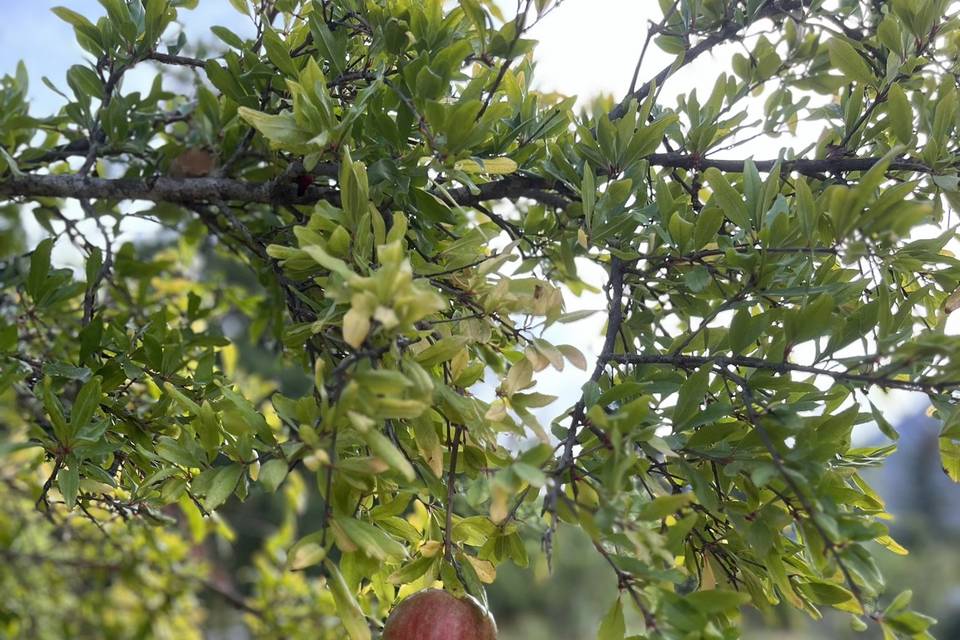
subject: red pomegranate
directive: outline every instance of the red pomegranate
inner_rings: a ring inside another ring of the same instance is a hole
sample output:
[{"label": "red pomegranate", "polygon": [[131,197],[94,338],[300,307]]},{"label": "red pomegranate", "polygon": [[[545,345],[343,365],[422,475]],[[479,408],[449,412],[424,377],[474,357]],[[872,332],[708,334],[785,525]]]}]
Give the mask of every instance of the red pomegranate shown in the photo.
[{"label": "red pomegranate", "polygon": [[394,608],[387,621],[383,633],[383,640],[496,640],[497,632],[495,621],[488,611],[469,595],[459,598],[441,589],[429,589],[417,593],[407,598]]}]

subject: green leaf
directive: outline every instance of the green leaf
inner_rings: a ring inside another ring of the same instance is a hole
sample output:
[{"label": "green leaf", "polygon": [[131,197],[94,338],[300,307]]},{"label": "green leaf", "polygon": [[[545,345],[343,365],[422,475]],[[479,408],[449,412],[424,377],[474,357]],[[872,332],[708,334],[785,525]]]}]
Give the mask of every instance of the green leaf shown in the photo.
[{"label": "green leaf", "polygon": [[696,501],[695,496],[691,493],[680,493],[660,496],[649,502],[643,504],[637,516],[640,520],[659,520],[674,514],[681,509]]},{"label": "green leaf", "polygon": [[284,74],[290,77],[297,77],[298,70],[291,56],[286,44],[275,31],[269,25],[264,29],[263,40],[267,55],[271,62]]},{"label": "green leaf", "polygon": [[343,626],[347,632],[350,640],[371,640],[371,632],[363,613],[352,591],[348,586],[336,564],[328,559],[323,562],[328,576],[328,585],[333,596],[337,613]]},{"label": "green leaf", "polygon": [[239,463],[235,463],[219,468],[216,472],[205,497],[204,505],[207,510],[214,510],[224,503],[234,491],[245,470],[245,466]]},{"label": "green leaf", "polygon": [[423,576],[439,561],[439,556],[432,557],[422,556],[411,562],[404,565],[399,569],[391,574],[387,579],[389,583],[399,586],[411,583]]},{"label": "green leaf", "polygon": [[386,436],[373,427],[361,435],[373,454],[382,460],[392,469],[398,472],[409,482],[414,480],[416,476],[414,469],[404,455]]},{"label": "green leaf", "polygon": [[450,360],[465,347],[469,340],[466,336],[449,336],[441,339],[416,355],[416,360],[421,366],[430,367]]},{"label": "green leaf", "polygon": [[723,223],[724,217],[723,211],[716,207],[706,207],[700,212],[694,225],[693,242],[693,249],[700,249],[709,243],[715,241],[717,234]]},{"label": "green leaf", "polygon": [[62,406],[58,398],[53,394],[49,383],[49,379],[46,379],[41,387],[41,398],[45,409],[53,426],[55,436],[61,444],[71,444],[71,436],[70,429],[64,415]]},{"label": "green leaf", "polygon": [[903,144],[908,144],[911,140],[913,136],[913,115],[911,106],[905,93],[898,83],[893,83],[888,91],[887,100],[887,108],[891,123],[891,127],[896,138]]},{"label": "green leaf", "polygon": [[196,468],[201,466],[201,462],[193,454],[189,449],[176,440],[168,436],[161,436],[157,441],[155,448],[157,455],[166,460],[175,464],[188,468]]},{"label": "green leaf", "polygon": [[710,615],[727,612],[749,603],[751,599],[749,593],[717,589],[713,590],[697,591],[686,596],[687,601],[695,607],[699,612]]},{"label": "green leaf", "polygon": [[265,113],[242,106],[238,108],[238,114],[269,141],[274,147],[295,152],[310,152],[314,146],[309,143],[313,136],[299,127],[293,114],[285,111],[275,115]]},{"label": "green leaf", "polygon": [[227,386],[220,386],[221,391],[226,399],[239,411],[247,425],[252,428],[257,435],[266,442],[273,442],[274,438],[273,434],[263,415],[256,410],[251,402],[244,397]]},{"label": "green leaf", "polygon": [[742,196],[730,184],[722,173],[714,167],[710,167],[704,172],[704,176],[713,191],[710,201],[715,201],[723,211],[727,218],[743,229],[748,230],[752,228],[747,208]]},{"label": "green leaf", "polygon": [[872,85],[876,83],[876,79],[870,68],[854,47],[842,39],[834,37],[827,42],[827,46],[831,63],[835,67],[844,73],[850,80]]},{"label": "green leaf", "polygon": [[48,276],[51,264],[50,260],[53,243],[53,238],[46,238],[40,242],[31,254],[30,264],[30,268],[25,287],[28,294],[36,301]]},{"label": "green leaf", "polygon": [[[206,62],[204,68],[210,82],[226,96],[240,104],[248,102],[246,90],[230,70],[226,69],[215,60],[211,59]],[[295,127],[295,122],[291,123],[292,115],[288,114],[289,118],[283,116],[282,121],[267,120],[263,121],[258,117],[267,115],[252,110],[247,107],[242,107],[245,111],[239,115],[252,124],[251,120],[255,120],[275,133],[278,137],[283,136],[283,140],[297,144],[306,138],[298,138],[294,131],[288,131],[287,127]],[[243,113],[250,112],[250,119],[244,117]],[[255,124],[253,128],[260,129]],[[274,125],[276,129],[272,129]]]},{"label": "green leaf", "polygon": [[194,415],[200,415],[200,406],[195,402],[169,381],[167,381],[162,385],[165,392],[169,394],[183,409],[185,411]]},{"label": "green leaf", "polygon": [[63,362],[46,362],[43,367],[44,374],[54,377],[84,382],[90,379],[92,372],[88,367],[79,367],[67,364]]},{"label": "green leaf", "polygon": [[960,483],[960,440],[955,440],[951,438],[939,438],[939,446],[942,466],[945,473],[955,482]]},{"label": "green leaf", "polygon": [[894,441],[898,440],[900,436],[899,432],[895,429],[885,417],[882,411],[877,408],[871,400],[869,403],[872,415],[880,431],[888,438]]},{"label": "green leaf", "polygon": [[[4,147],[0,144],[0,169],[4,166],[10,171],[10,173],[16,177],[21,177],[24,175],[14,158],[10,155]],[[2,174],[1,170],[0,174]]]},{"label": "green leaf", "polygon": [[286,477],[288,470],[288,463],[282,459],[276,458],[270,460],[263,464],[260,470],[258,480],[263,487],[269,492],[274,493]]},{"label": "green leaf", "polygon": [[374,525],[364,521],[348,517],[338,517],[333,520],[334,531],[337,536],[338,544],[343,540],[348,549],[352,545],[361,550],[370,557],[382,561],[403,559],[407,557],[406,547]]},{"label": "green leaf", "polygon": [[320,563],[326,556],[326,551],[323,545],[323,531],[310,534],[300,539],[288,550],[287,555],[285,569],[293,571],[300,571]]},{"label": "green leaf", "polygon": [[58,487],[63,497],[68,510],[72,510],[75,507],[79,489],[79,463],[71,463],[68,468],[61,468],[57,476]]},{"label": "green leaf", "polygon": [[101,376],[93,376],[81,389],[78,394],[71,410],[69,430],[72,438],[82,429],[87,426],[100,403],[103,397],[101,389]]},{"label": "green leaf", "polygon": [[65,7],[58,6],[51,9],[54,14],[62,20],[75,27],[83,27],[94,28],[94,25],[84,16],[72,10]]},{"label": "green leaf", "polygon": [[597,636],[597,640],[624,640],[626,628],[621,599],[617,599],[601,621]]},{"label": "green leaf", "polygon": [[673,412],[673,421],[675,430],[682,430],[686,424],[692,420],[699,410],[699,406],[707,392],[710,369],[710,365],[705,365],[689,376],[680,388],[676,405]]},{"label": "green leaf", "polygon": [[217,25],[210,28],[215,35],[227,45],[236,49],[241,49],[244,47],[244,43],[243,39],[232,31],[222,26]]},{"label": "green leaf", "polygon": [[319,264],[330,271],[339,275],[347,281],[356,275],[343,260],[330,255],[321,247],[317,245],[306,245],[301,248],[305,252]]}]

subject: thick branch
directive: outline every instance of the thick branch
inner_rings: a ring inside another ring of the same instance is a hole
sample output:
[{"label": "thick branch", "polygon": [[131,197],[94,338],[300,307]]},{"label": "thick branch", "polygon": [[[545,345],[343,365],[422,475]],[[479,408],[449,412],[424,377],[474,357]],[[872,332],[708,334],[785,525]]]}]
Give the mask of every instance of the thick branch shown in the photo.
[{"label": "thick branch", "polygon": [[[219,201],[236,201],[279,205],[312,204],[320,200],[337,199],[335,189],[313,186],[301,191],[294,181],[253,182],[222,177],[188,178],[104,179],[72,175],[43,175],[25,174],[0,180],[0,196],[20,197],[95,198],[187,203]],[[449,193],[458,204],[469,207],[488,200],[527,198],[555,207],[565,207],[576,197],[568,188],[538,176],[515,174],[480,185],[476,194],[465,188],[450,189]],[[781,164],[781,171],[813,176],[869,170],[881,158],[854,157],[785,160]],[[742,172],[746,161],[704,158],[697,155],[678,153],[651,154],[647,159],[652,166],[686,169],[702,169],[713,167],[725,172],[735,173]],[[890,162],[889,170],[933,173],[933,169],[919,162],[902,159]],[[770,172],[778,160],[753,161],[759,171]],[[329,163],[316,173],[325,176],[335,175],[338,166]]]},{"label": "thick branch", "polygon": [[[842,173],[868,170],[882,159],[878,157],[840,156],[842,157],[819,159],[798,159],[781,161],[781,171],[785,173],[794,172],[810,176],[819,176],[826,173]],[[678,169],[696,169],[701,170],[713,167],[723,172],[742,173],[747,161],[738,159],[723,159],[705,158],[695,154],[673,153],[657,153],[647,157],[648,162],[654,166]],[[896,159],[889,164],[889,171],[911,171],[921,173],[933,173],[932,169],[923,163],[906,159]],[[774,159],[753,161],[759,172],[771,172],[778,161]]]},{"label": "thick branch", "polygon": [[541,177],[521,174],[515,174],[478,186],[479,192],[475,195],[466,187],[449,190],[449,193],[457,203],[463,206],[470,206],[477,203],[492,200],[505,199],[512,199],[523,197],[561,208],[567,206],[573,198],[573,194],[567,189]]},{"label": "thick branch", "polygon": [[179,66],[185,66],[202,69],[207,65],[205,61],[190,57],[153,52],[148,57],[148,59],[164,64]]},{"label": "thick branch", "polygon": [[[279,205],[312,204],[322,200],[336,200],[338,192],[332,188],[312,186],[301,192],[294,180],[282,181],[255,182],[219,177],[187,178],[162,177],[141,179],[116,179],[94,178],[76,175],[43,175],[26,174],[0,180],[0,196],[35,198],[42,197],[126,200],[185,203],[233,201]],[[478,194],[474,194],[464,187],[448,191],[459,205],[468,206],[491,200],[525,197],[559,207],[568,205],[571,198],[549,190],[549,183],[538,177],[511,176],[507,178],[480,185]],[[323,170],[324,176],[331,171]]]},{"label": "thick branch", "polygon": [[79,175],[39,175],[25,174],[0,181],[0,196],[83,198],[185,203],[220,201],[239,201],[251,203],[278,204],[310,204],[330,196],[331,190],[312,186],[303,195],[299,195],[296,183],[278,184],[271,182],[253,182],[224,178],[178,178],[162,177],[143,179],[122,178],[118,179],[93,178]]},{"label": "thick branch", "polygon": [[838,382],[880,387],[886,389],[895,389],[927,393],[941,393],[950,389],[960,388],[960,381],[937,381],[928,379],[904,380],[878,373],[870,374],[847,371],[835,371],[824,368],[787,362],[776,362],[754,357],[740,356],[697,356],[677,354],[601,354],[600,358],[608,362],[638,365],[665,365],[683,368],[695,368],[711,363],[721,367],[742,367],[772,371],[783,375],[793,372],[830,377]]}]

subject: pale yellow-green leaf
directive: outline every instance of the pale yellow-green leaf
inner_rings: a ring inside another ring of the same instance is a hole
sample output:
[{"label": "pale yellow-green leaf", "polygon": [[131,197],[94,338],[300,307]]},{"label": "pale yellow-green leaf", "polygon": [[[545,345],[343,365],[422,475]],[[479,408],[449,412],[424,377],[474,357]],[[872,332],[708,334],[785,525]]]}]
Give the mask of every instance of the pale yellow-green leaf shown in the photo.
[{"label": "pale yellow-green leaf", "polygon": [[425,367],[431,366],[445,362],[453,358],[468,342],[468,338],[461,336],[450,336],[439,340],[435,343],[417,354],[416,359],[419,364]]},{"label": "pale yellow-green leaf", "polygon": [[456,162],[454,168],[463,172],[473,174],[492,174],[497,175],[514,173],[518,168],[517,163],[510,158],[500,157],[501,158],[481,159],[467,159]]},{"label": "pale yellow-green leaf", "polygon": [[876,84],[876,78],[865,61],[853,46],[845,41],[838,38],[833,38],[827,42],[828,51],[831,63],[846,75],[850,80],[870,84]]},{"label": "pale yellow-green leaf", "polygon": [[501,392],[508,397],[530,385],[532,381],[533,372],[533,366],[529,359],[525,358],[516,362],[511,368],[506,377],[501,384]]},{"label": "pale yellow-green leaf", "polygon": [[344,340],[352,347],[356,349],[360,348],[369,333],[371,326],[371,321],[369,315],[356,309],[352,308],[344,315],[342,322],[342,331]]},{"label": "pale yellow-green leaf", "polygon": [[940,447],[939,445],[942,466],[945,473],[955,482],[960,483],[960,440],[955,440],[951,438],[939,438]]},{"label": "pale yellow-green leaf", "polygon": [[317,245],[306,245],[301,248],[305,252],[319,264],[330,271],[335,273],[348,280],[355,275],[346,262],[338,258],[332,256],[321,247]]},{"label": "pale yellow-green leaf", "polygon": [[582,370],[586,370],[588,365],[586,358],[580,350],[573,346],[569,345],[557,345],[557,348],[570,363],[577,368]]},{"label": "pale yellow-green leaf", "polygon": [[901,143],[908,144],[912,138],[913,134],[913,118],[912,109],[906,94],[898,83],[893,83],[889,89],[887,99],[887,108],[890,119],[893,132],[896,137]]},{"label": "pale yellow-green leaf", "polygon": [[312,148],[308,141],[312,134],[300,129],[293,114],[286,110],[276,115],[264,113],[245,107],[238,107],[238,115],[270,141],[273,146],[293,151],[305,152]]},{"label": "pale yellow-green leaf", "polygon": [[437,478],[442,477],[444,469],[443,462],[443,450],[439,436],[433,423],[429,416],[424,416],[413,421],[414,435],[420,455]]},{"label": "pale yellow-green leaf", "polygon": [[288,570],[299,571],[320,563],[326,556],[326,551],[322,543],[323,537],[322,532],[315,532],[304,537],[297,541],[288,551],[285,565]]}]

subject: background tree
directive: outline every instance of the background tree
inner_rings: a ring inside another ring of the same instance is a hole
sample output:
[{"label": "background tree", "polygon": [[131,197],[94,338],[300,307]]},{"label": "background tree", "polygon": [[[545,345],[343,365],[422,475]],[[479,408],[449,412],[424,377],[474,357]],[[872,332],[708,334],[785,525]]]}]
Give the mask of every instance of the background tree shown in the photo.
[{"label": "background tree", "polygon": [[[560,5],[549,0],[521,0],[507,16],[491,1],[230,0],[258,26],[253,40],[216,27],[223,55],[195,58],[175,20],[190,0],[101,0],[107,14],[96,21],[59,7],[89,57],[68,70],[62,110],[48,117],[30,113],[23,67],[0,84],[0,197],[6,198],[0,324],[4,499],[0,551],[12,569],[1,576],[3,633],[16,637],[81,637],[101,628],[116,637],[183,637],[198,626],[195,593],[212,592],[241,610],[256,637],[370,639],[398,599],[434,584],[483,599],[501,563],[527,564],[526,540],[537,539],[550,560],[561,522],[584,531],[621,592],[597,626],[599,638],[736,638],[742,607],[790,606],[816,616],[827,607],[850,613],[856,628],[874,621],[886,637],[929,638],[930,619],[909,609],[909,594],[887,594],[868,543],[904,551],[888,534],[883,503],[860,474],[894,449],[851,445],[854,426],[873,420],[892,441],[898,436],[866,394],[873,389],[926,393],[943,424],[939,452],[945,473],[960,481],[960,423],[952,393],[960,386],[957,341],[945,332],[960,277],[947,205],[957,203],[957,20],[944,0],[827,3],[815,0],[666,0],[644,43],[676,55],[675,62],[642,82],[643,58],[627,95],[578,113],[573,99],[534,91],[528,30]],[[217,515],[223,504],[279,491],[283,523],[256,554],[249,595],[241,596],[189,558],[190,548],[212,536],[227,544],[238,534]],[[550,328],[587,314],[565,313],[564,294],[604,291],[603,348],[593,363],[575,346],[552,343]],[[686,93],[672,106],[659,97],[673,74],[728,41],[743,44],[708,96]],[[552,424],[541,425],[537,411],[559,399],[536,391],[536,380],[573,366],[589,371],[580,397]],[[121,225],[142,218],[168,229],[155,246],[119,241]],[[150,92],[125,92],[124,75],[146,63],[162,66]],[[813,131],[768,159],[755,159],[750,145],[800,131]],[[21,224],[32,215],[48,236],[27,251]],[[82,254],[83,269],[57,267],[55,244]],[[34,595],[42,588],[65,605],[55,609]],[[309,509],[320,510],[316,526],[301,526]]]}]

